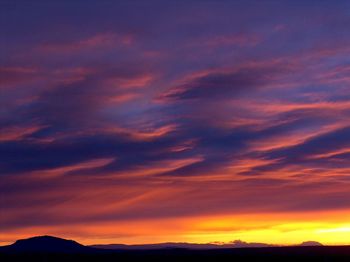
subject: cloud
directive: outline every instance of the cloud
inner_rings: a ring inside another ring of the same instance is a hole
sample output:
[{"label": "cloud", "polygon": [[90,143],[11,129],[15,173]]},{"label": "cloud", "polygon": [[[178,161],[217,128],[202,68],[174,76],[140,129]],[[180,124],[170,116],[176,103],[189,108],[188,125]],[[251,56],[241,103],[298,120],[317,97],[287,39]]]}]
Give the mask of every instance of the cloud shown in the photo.
[{"label": "cloud", "polygon": [[258,89],[264,87],[272,82],[274,77],[283,70],[280,68],[252,68],[246,67],[248,68],[240,68],[232,71],[226,70],[214,72],[208,72],[198,76],[191,76],[186,79],[183,84],[175,87],[163,96],[165,99],[174,100],[216,99],[230,98],[244,94],[253,92]]},{"label": "cloud", "polygon": [[85,69],[83,74],[79,73],[79,78],[72,78],[69,76],[62,81],[60,81],[52,87],[43,90],[38,93],[36,98],[30,105],[23,108],[22,115],[35,120],[49,127],[63,128],[69,126],[88,125],[99,125],[98,121],[107,121],[103,119],[103,111],[110,106],[118,106],[118,104],[132,100],[140,94],[140,89],[148,85],[152,79],[148,72],[142,72],[142,69],[134,68],[130,70],[124,67],[110,67],[98,67]]},{"label": "cloud", "polygon": [[21,83],[27,83],[36,78],[37,76],[38,70],[37,68],[25,67],[8,67],[2,66],[4,67],[0,67],[0,89]]},{"label": "cloud", "polygon": [[41,45],[38,49],[44,52],[61,53],[67,53],[74,54],[75,52],[90,51],[94,49],[98,49],[115,48],[119,46],[128,46],[132,44],[134,40],[134,38],[131,34],[127,35],[119,35],[112,33],[99,33],[99,34],[83,39],[71,42],[61,43],[46,43]]},{"label": "cloud", "polygon": [[11,141],[23,139],[27,136],[32,134],[40,130],[43,127],[37,126],[13,126],[15,127],[10,127],[0,128],[0,142],[9,141]]}]

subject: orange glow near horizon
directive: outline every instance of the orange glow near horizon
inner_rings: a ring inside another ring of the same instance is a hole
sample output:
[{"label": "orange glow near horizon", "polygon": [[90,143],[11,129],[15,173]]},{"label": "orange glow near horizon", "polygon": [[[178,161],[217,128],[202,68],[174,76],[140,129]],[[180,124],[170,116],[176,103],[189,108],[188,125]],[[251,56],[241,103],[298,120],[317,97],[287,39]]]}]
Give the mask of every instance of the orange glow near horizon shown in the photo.
[{"label": "orange glow near horizon", "polygon": [[279,245],[290,245],[299,244],[305,241],[317,241],[325,245],[348,245],[350,241],[349,233],[350,229],[350,210],[332,212],[264,214],[249,214],[214,216],[186,218],[133,221],[108,222],[99,224],[74,225],[66,226],[64,230],[48,227],[36,227],[28,228],[14,232],[6,232],[1,235],[1,245],[9,244],[18,239],[26,238],[35,235],[51,234],[60,237],[75,240],[85,245],[118,243],[127,244],[149,244],[169,242],[208,243],[228,243],[238,239],[247,242],[265,243]]}]

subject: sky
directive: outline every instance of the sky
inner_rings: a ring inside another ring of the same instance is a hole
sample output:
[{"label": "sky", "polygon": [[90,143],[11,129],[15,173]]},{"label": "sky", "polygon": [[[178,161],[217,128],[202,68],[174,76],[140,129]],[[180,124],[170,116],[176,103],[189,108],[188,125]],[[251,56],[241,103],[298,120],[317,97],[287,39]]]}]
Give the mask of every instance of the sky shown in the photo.
[{"label": "sky", "polygon": [[0,245],[35,235],[53,235],[77,240],[84,244],[125,243],[193,242],[197,243],[241,241],[281,244],[291,244],[311,240],[329,244],[350,244],[350,1],[279,0],[190,1],[110,1],[106,0],[42,1],[0,0]]}]

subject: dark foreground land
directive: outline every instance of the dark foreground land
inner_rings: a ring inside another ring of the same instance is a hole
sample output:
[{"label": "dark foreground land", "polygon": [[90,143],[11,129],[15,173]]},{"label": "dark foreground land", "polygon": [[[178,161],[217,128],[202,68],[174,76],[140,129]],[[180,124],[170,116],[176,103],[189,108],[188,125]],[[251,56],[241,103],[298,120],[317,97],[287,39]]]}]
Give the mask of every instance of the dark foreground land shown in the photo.
[{"label": "dark foreground land", "polygon": [[58,261],[62,262],[75,261],[156,261],[168,262],[177,261],[216,261],[214,262],[226,261],[294,261],[298,262],[303,261],[350,261],[350,246],[307,246],[273,247],[239,248],[203,249],[177,248],[171,248],[136,250],[125,250],[101,249],[82,245],[72,240],[67,240],[49,236],[42,236],[17,241],[13,244],[8,246],[0,247],[0,262],[15,261]]},{"label": "dark foreground land", "polygon": [[188,250],[180,249],[143,251],[106,251],[94,250],[84,253],[56,253],[38,252],[8,253],[4,252],[0,253],[0,261],[80,261],[218,261],[298,261],[350,261],[350,247],[327,247],[286,247],[264,248],[221,249],[219,250]]}]

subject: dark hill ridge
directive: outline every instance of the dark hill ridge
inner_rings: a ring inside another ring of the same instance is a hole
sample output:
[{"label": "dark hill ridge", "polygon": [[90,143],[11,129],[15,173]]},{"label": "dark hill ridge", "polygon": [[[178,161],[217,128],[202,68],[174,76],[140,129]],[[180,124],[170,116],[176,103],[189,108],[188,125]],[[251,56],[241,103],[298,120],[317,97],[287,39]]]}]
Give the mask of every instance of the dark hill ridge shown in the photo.
[{"label": "dark hill ridge", "polygon": [[11,252],[38,252],[59,253],[81,253],[90,252],[94,250],[93,248],[82,245],[76,242],[77,241],[62,239],[57,237],[49,236],[38,236],[26,239],[18,240],[14,243],[12,245],[1,247],[0,251]]}]

